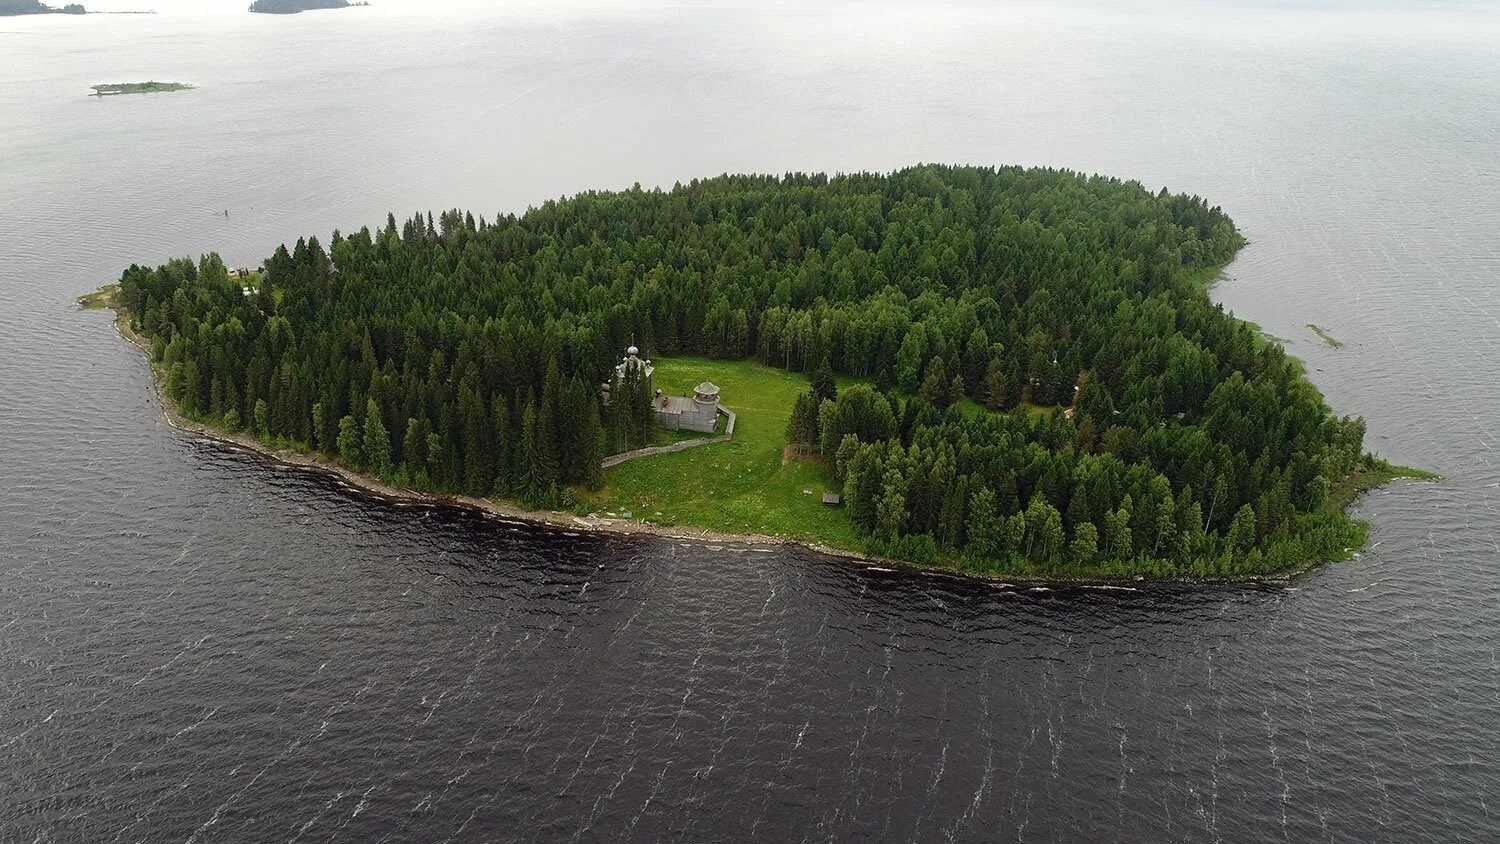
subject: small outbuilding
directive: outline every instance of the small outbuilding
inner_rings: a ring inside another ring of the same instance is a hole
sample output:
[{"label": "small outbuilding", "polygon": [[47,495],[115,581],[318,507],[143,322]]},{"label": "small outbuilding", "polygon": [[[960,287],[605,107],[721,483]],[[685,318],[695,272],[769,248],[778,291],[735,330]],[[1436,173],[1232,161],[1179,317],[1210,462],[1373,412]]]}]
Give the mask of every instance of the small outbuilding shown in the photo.
[{"label": "small outbuilding", "polygon": [[842,504],[842,499],[840,494],[832,491],[827,491],[822,494],[822,501],[825,506],[832,507],[840,507]]}]

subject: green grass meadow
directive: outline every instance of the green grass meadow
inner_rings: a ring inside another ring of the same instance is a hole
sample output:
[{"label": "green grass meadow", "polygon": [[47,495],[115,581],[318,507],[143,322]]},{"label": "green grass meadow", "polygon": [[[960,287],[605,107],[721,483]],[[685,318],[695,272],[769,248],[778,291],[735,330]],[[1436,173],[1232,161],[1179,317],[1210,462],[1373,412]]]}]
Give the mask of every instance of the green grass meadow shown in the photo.
[{"label": "green grass meadow", "polygon": [[655,360],[654,386],[669,395],[689,395],[697,384],[708,380],[721,387],[721,404],[738,415],[733,440],[627,462],[606,471],[604,489],[584,496],[585,507],[597,514],[631,512],[635,518],[662,525],[697,526],[721,532],[765,534],[826,543],[856,550],[864,545],[842,509],[823,506],[820,495],[826,490],[838,490],[820,464],[812,459],[792,459],[783,464],[786,426],[797,395],[810,388],[807,377],[750,362],[681,357]]}]

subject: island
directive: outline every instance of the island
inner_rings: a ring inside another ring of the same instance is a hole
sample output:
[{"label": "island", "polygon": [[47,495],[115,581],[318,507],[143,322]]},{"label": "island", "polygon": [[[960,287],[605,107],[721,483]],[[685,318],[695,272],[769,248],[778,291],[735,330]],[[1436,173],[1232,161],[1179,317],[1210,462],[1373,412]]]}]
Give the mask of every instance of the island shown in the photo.
[{"label": "island", "polygon": [[91,86],[93,92],[92,96],[102,97],[129,94],[138,94],[179,91],[192,89],[194,86],[182,83],[148,81],[135,83],[118,83],[102,84]]},{"label": "island", "polygon": [[313,10],[348,8],[358,6],[368,6],[369,2],[349,2],[349,0],[256,0],[249,7],[249,11],[253,13],[276,14],[293,14]]},{"label": "island", "polygon": [[129,268],[92,302],[116,308],[121,332],[147,350],[170,418],[179,424],[304,465],[319,466],[386,495],[444,501],[581,528],[794,541],[845,554],[991,577],[1089,580],[1271,578],[1349,556],[1365,542],[1367,525],[1344,512],[1360,492],[1398,477],[1421,477],[1364,452],[1364,420],[1336,416],[1281,345],[1211,302],[1207,289],[1245,242],[1228,215],[1200,198],[1064,170],[921,165],[886,174],[727,175],[659,189],[585,193],[491,220],[455,209],[280,247],[257,268],[229,269],[218,255]]},{"label": "island", "polygon": [[67,4],[61,7],[55,7],[42,3],[38,0],[0,0],[0,16],[10,16],[40,14],[72,14],[79,15],[86,14],[86,8],[79,4]]}]

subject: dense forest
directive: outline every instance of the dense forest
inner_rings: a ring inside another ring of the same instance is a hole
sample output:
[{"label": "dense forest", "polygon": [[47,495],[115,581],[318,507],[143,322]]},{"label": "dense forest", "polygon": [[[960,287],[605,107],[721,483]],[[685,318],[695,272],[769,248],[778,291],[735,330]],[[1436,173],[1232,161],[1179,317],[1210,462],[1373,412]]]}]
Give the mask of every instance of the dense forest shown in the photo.
[{"label": "dense forest", "polygon": [[[190,416],[310,450],[403,485],[568,506],[572,487],[600,485],[599,458],[649,437],[649,404],[636,385],[615,384],[610,403],[599,399],[623,348],[634,343],[656,356],[750,357],[810,376],[810,389],[793,410],[788,439],[824,465],[845,491],[847,513],[876,551],[918,562],[956,562],[975,569],[1121,575],[1222,575],[1273,572],[1337,554],[1362,541],[1362,527],[1329,503],[1330,491],[1363,462],[1363,421],[1336,418],[1283,350],[1209,301],[1205,283],[1244,243],[1229,217],[1197,197],[1150,192],[1137,183],[1047,169],[920,166],[889,174],[725,176],[658,190],[586,193],[492,220],[457,211],[426,215],[277,249],[248,288],[214,255],[125,270],[118,298],[151,345],[170,396]],[[859,380],[840,391],[834,372]]]}]

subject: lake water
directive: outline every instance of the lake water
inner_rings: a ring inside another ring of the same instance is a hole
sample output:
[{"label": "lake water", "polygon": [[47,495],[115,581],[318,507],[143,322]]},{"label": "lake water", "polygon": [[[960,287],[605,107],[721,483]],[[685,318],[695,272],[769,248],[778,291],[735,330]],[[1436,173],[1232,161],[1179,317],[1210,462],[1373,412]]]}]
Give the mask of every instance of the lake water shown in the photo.
[{"label": "lake water", "polygon": [[[991,7],[929,4],[557,7],[380,0],[376,8],[278,18],[240,14],[243,0],[142,2],[160,15],[0,20],[0,841],[797,840],[1494,841],[1500,838],[1500,17],[1494,5],[1153,6]],[[1445,484],[1391,486],[1357,507],[1375,526],[1365,553],[1283,585],[1097,589],[1000,586],[867,568],[800,550],[572,536],[445,511],[393,506],[173,431],[162,420],[143,357],[73,298],[117,277],[123,265],[219,249],[232,265],[255,264],[285,239],[384,222],[385,214],[459,206],[492,215],[581,189],[660,184],[728,171],[889,169],[920,161],[1047,164],[1120,175],[1206,196],[1232,213],[1252,241],[1215,295],[1289,344],[1338,411],[1368,417],[1371,446],[1390,459],[1443,472]],[[193,92],[90,100],[89,84],[150,79],[194,82]],[[1322,325],[1345,346],[1325,346],[1305,324]]]}]

